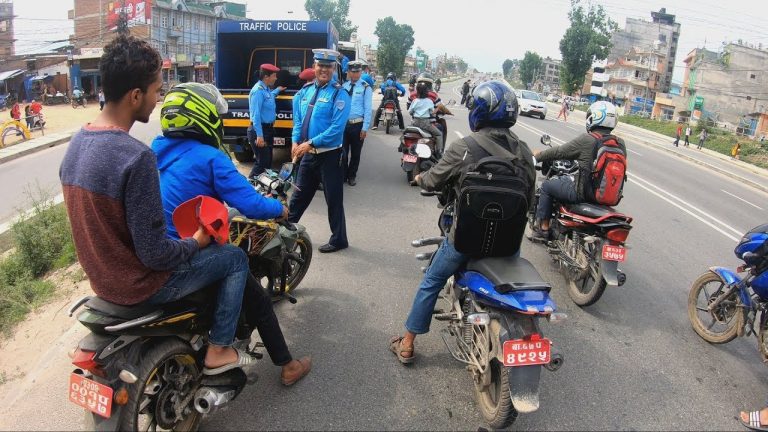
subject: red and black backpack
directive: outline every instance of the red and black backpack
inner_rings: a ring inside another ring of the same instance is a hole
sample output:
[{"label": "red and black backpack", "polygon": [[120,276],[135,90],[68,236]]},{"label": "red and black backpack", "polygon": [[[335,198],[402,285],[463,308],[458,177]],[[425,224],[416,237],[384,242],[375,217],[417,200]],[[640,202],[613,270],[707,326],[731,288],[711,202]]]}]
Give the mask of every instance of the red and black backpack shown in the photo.
[{"label": "red and black backpack", "polygon": [[626,179],[627,162],[625,153],[619,145],[618,139],[613,135],[601,135],[597,133],[591,133],[596,141],[593,152],[593,161],[588,184],[590,188],[587,192],[588,198],[595,203],[610,206],[616,206],[622,198],[623,187]]}]

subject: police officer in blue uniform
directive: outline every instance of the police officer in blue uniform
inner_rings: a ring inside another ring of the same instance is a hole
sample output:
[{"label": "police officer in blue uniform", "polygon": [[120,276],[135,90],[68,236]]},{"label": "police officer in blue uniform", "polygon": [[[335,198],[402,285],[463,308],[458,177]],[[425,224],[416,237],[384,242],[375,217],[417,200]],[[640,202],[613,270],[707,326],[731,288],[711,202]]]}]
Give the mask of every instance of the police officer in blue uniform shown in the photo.
[{"label": "police officer in blue uniform", "polygon": [[328,209],[328,217],[332,235],[329,242],[319,247],[321,253],[334,252],[348,247],[343,201],[343,187],[345,172],[343,161],[343,137],[351,107],[350,96],[339,83],[333,81],[333,75],[336,70],[340,55],[337,51],[328,49],[314,49],[314,63],[315,79],[307,84],[294,96],[293,105],[292,158],[301,158],[297,176],[297,187],[289,205],[290,212],[288,220],[296,224],[310,204],[321,180],[324,186],[324,194]]},{"label": "police officer in blue uniform", "polygon": [[271,88],[277,80],[277,73],[281,69],[271,64],[261,64],[259,74],[260,79],[251,90],[249,96],[249,107],[251,124],[247,131],[247,136],[256,160],[248,177],[255,177],[271,167],[274,137],[274,130],[273,125],[276,118],[276,106],[275,97],[286,87],[279,87],[273,90]]},{"label": "police officer in blue uniform", "polygon": [[350,186],[355,186],[363,143],[370,125],[372,116],[372,101],[373,89],[361,78],[363,62],[356,60],[349,62],[347,74],[349,80],[343,84],[343,89],[351,96],[351,109],[344,135],[344,147],[346,174],[346,180]]}]

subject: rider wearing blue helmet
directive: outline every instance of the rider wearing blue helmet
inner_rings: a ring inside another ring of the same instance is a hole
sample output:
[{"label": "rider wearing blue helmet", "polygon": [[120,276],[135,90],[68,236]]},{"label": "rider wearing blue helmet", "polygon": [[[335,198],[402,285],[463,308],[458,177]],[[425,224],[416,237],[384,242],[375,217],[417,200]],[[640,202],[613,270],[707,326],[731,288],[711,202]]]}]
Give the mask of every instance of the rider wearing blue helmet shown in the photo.
[{"label": "rider wearing blue helmet", "polygon": [[[470,135],[484,151],[491,155],[511,160],[518,159],[524,168],[519,175],[527,177],[527,184],[532,186],[528,192],[530,203],[534,197],[535,174],[532,153],[527,145],[508,129],[516,123],[518,112],[518,103],[513,90],[502,81],[491,81],[477,86],[470,97],[469,125],[473,133]],[[454,246],[453,232],[448,230],[447,237],[436,252],[415,296],[412,308],[405,325],[406,331],[404,336],[393,337],[390,341],[390,349],[403,364],[412,363],[414,356],[414,342],[416,335],[428,332],[432,315],[439,293],[449,278],[470,260],[468,256],[457,251]],[[428,191],[441,190],[451,191],[467,168],[482,156],[472,155],[464,138],[453,142],[448,148],[438,163],[428,171],[416,176],[415,180],[420,187]],[[454,199],[452,192],[448,192],[450,199]]]}]

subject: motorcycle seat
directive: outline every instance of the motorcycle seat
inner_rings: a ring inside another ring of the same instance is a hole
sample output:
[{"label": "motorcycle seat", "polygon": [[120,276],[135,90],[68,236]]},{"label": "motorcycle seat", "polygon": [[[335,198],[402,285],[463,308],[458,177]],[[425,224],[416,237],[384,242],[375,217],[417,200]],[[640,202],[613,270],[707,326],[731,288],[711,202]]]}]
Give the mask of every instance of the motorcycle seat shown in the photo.
[{"label": "motorcycle seat", "polygon": [[423,138],[431,138],[432,136],[430,133],[418,127],[414,126],[407,126],[404,132],[405,133],[416,133],[420,134]]},{"label": "motorcycle seat", "polygon": [[605,206],[588,203],[580,203],[578,204],[570,204],[565,206],[567,210],[573,213],[595,219],[599,218],[607,214],[616,213],[616,212],[613,208]]},{"label": "motorcycle seat", "polygon": [[84,306],[88,309],[98,312],[105,315],[122,319],[129,320],[137,318],[151,313],[160,308],[158,305],[152,305],[144,303],[128,306],[118,305],[93,295]]},{"label": "motorcycle seat", "polygon": [[545,282],[532,264],[526,259],[519,257],[495,257],[470,260],[467,266],[467,270],[479,272],[492,282],[497,292],[504,294],[511,292],[527,290],[543,291],[550,292],[551,286]]}]

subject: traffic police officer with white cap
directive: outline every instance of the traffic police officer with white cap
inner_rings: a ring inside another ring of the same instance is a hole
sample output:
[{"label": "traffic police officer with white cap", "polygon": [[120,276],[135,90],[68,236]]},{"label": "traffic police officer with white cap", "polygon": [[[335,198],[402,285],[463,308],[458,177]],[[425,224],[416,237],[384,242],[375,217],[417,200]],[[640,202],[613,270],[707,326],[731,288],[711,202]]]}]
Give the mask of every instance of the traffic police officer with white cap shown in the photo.
[{"label": "traffic police officer with white cap", "polygon": [[259,80],[250,91],[249,98],[249,107],[251,124],[247,131],[248,140],[254,153],[255,161],[251,171],[249,177],[257,176],[267,169],[271,168],[274,136],[274,130],[273,125],[276,118],[276,106],[275,97],[286,88],[281,87],[271,90],[276,81],[279,68],[271,64],[260,65]]},{"label": "traffic police officer with white cap", "polygon": [[339,83],[332,80],[340,55],[337,51],[328,49],[314,49],[314,60],[315,80],[308,83],[293,97],[293,108],[292,155],[294,159],[302,158],[298,171],[296,189],[289,206],[290,212],[288,220],[296,224],[310,204],[321,180],[324,186],[324,194],[328,209],[328,217],[332,235],[329,242],[319,247],[319,251],[323,253],[334,252],[348,247],[343,201],[343,188],[345,169],[343,162],[343,137],[351,107],[350,96]]},{"label": "traffic police officer with white cap", "polygon": [[344,143],[345,163],[347,171],[346,180],[350,186],[355,186],[363,143],[370,125],[372,116],[372,99],[373,89],[361,77],[363,62],[356,60],[348,63],[347,76],[349,80],[343,84],[343,89],[351,96],[351,109],[344,135]]}]

